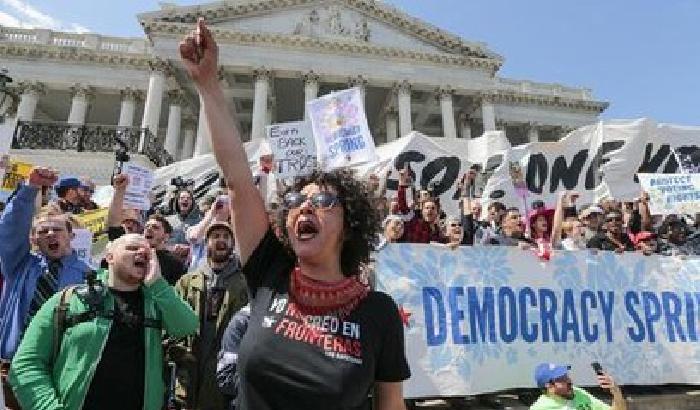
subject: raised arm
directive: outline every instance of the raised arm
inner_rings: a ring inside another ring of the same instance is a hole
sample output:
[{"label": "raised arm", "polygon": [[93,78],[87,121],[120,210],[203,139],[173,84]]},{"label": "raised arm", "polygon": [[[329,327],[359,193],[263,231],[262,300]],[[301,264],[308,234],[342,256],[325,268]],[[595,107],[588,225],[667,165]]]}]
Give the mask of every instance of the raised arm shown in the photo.
[{"label": "raised arm", "polygon": [[107,224],[108,227],[117,227],[121,226],[123,213],[123,205],[126,189],[128,185],[128,175],[124,174],[116,174],[113,180],[114,193],[112,200],[108,209]]},{"label": "raised arm", "polygon": [[242,263],[245,264],[252,253],[263,237],[269,225],[263,200],[253,183],[253,178],[237,126],[218,79],[218,48],[211,33],[201,17],[195,30],[180,43],[180,52],[183,62],[199,93],[210,133],[213,151],[227,184],[231,200],[232,218],[238,251]]},{"label": "raised arm", "polygon": [[561,241],[562,227],[564,216],[564,204],[568,195],[568,192],[563,192],[558,196],[553,220],[552,234],[551,237],[551,247],[555,248],[559,245]]}]

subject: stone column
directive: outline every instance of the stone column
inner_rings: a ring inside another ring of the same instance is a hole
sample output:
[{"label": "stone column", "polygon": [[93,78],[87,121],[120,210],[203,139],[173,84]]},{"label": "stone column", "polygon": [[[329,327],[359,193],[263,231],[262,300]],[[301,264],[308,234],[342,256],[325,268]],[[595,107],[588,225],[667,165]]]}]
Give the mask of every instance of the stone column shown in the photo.
[{"label": "stone column", "polygon": [[181,106],[184,101],[184,94],[182,90],[178,89],[168,91],[169,109],[168,121],[166,135],[165,143],[164,143],[166,151],[172,155],[175,159],[180,138],[181,118],[181,113],[182,111]]},{"label": "stone column", "polygon": [[88,100],[94,91],[90,87],[81,85],[82,84],[76,84],[70,88],[72,95],[72,101],[69,116],[67,122],[74,125],[82,125],[85,123],[88,107]]},{"label": "stone column", "polygon": [[399,138],[403,137],[412,131],[411,102],[411,86],[405,79],[404,81],[395,85],[395,89],[397,93],[399,122]]},{"label": "stone column", "polygon": [[359,75],[355,77],[350,77],[348,80],[348,88],[358,87],[360,90],[361,97],[363,104],[365,103],[366,89],[368,82],[363,76]]},{"label": "stone column", "polygon": [[481,111],[482,109],[482,119],[483,123],[484,131],[492,131],[496,130],[496,123],[495,108],[492,102],[485,99],[482,102]]},{"label": "stone column", "polygon": [[398,125],[397,121],[398,117],[396,110],[391,108],[386,111],[385,115],[386,125],[386,143],[391,142],[397,139]]},{"label": "stone column", "polygon": [[133,120],[135,112],[137,100],[141,97],[141,92],[127,87],[121,91],[121,105],[119,118],[118,123],[118,127],[129,127],[133,126]]},{"label": "stone column", "polygon": [[45,92],[45,87],[42,83],[34,82],[23,82],[18,84],[21,93],[16,116],[19,121],[33,121],[39,96]]},{"label": "stone column", "polygon": [[527,134],[528,138],[528,142],[532,143],[533,142],[539,142],[539,135],[537,125],[533,123],[530,123],[529,125]]},{"label": "stone column", "polygon": [[178,153],[178,160],[184,160],[189,159],[193,157],[195,142],[195,136],[196,138],[195,129],[197,123],[195,118],[190,116],[183,117],[182,124],[183,132],[182,145]]},{"label": "stone column", "polygon": [[267,102],[269,90],[270,75],[270,71],[263,69],[254,70],[254,100],[252,118],[251,141],[263,139],[265,136],[265,122],[268,103]]},{"label": "stone column", "polygon": [[267,108],[265,118],[265,126],[270,125],[272,124],[276,117],[276,99],[273,97],[269,97],[267,103]]},{"label": "stone column", "polygon": [[[147,92],[141,128],[148,128],[154,136],[157,136],[159,124],[163,96],[165,89],[166,76],[169,69],[168,63],[159,59],[150,62],[151,73],[150,74],[148,90]],[[139,145],[139,151],[143,150],[145,143],[145,133],[143,133]]]},{"label": "stone column", "polygon": [[465,112],[459,114],[459,126],[460,130],[461,138],[467,139],[471,139],[472,135],[471,134],[471,124],[469,118],[469,117]]},{"label": "stone column", "polygon": [[200,107],[197,130],[196,136],[196,140],[193,155],[194,157],[206,154],[211,152],[211,138],[209,129],[204,113],[203,104],[200,96]]},{"label": "stone column", "polygon": [[319,87],[319,76],[312,71],[303,75],[302,77],[304,84],[304,118],[307,119],[307,111],[306,104],[310,101],[318,97]]},{"label": "stone column", "polygon": [[454,90],[448,87],[438,88],[437,91],[441,109],[443,130],[443,136],[446,138],[457,138],[457,133],[454,114],[453,103],[453,98]]}]

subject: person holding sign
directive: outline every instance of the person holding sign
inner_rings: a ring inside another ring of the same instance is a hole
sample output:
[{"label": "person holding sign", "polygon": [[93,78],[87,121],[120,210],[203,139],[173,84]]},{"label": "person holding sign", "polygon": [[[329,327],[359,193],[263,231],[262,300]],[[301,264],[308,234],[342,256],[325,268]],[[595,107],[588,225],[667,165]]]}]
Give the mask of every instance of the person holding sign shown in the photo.
[{"label": "person holding sign", "polygon": [[569,409],[576,410],[627,410],[627,405],[620,388],[615,383],[612,377],[604,372],[598,363],[593,363],[597,376],[597,380],[601,388],[608,390],[612,393],[613,399],[612,407],[606,404],[581,388],[574,387],[569,374],[569,366],[550,363],[540,363],[535,370],[535,379],[538,388],[542,389],[542,394],[529,410],[565,410]]},{"label": "person holding sign", "polygon": [[285,230],[281,241],[271,230],[263,199],[255,187],[241,139],[217,76],[218,65],[217,44],[201,18],[195,30],[180,43],[180,51],[185,67],[198,89],[212,140],[213,151],[228,185],[236,244],[251,295],[251,316],[247,332],[240,346],[238,367],[241,383],[237,409],[351,409],[368,408],[371,390],[378,410],[404,410],[402,383],[410,374],[405,354],[403,327],[396,304],[387,294],[371,291],[358,278],[369,258],[380,225],[376,211],[371,205],[366,185],[357,180],[350,171],[340,170],[329,173],[316,172],[303,180],[284,196],[283,217]]}]

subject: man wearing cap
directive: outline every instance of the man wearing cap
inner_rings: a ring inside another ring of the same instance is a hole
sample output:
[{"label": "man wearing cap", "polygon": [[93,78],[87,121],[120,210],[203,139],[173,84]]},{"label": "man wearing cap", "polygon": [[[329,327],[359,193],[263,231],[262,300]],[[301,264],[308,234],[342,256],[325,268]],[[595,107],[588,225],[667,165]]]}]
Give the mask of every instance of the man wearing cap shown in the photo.
[{"label": "man wearing cap", "polygon": [[81,178],[81,185],[78,189],[79,196],[82,209],[87,210],[94,210],[100,207],[92,200],[92,196],[95,191],[95,183],[91,179],[87,178]]},{"label": "man wearing cap", "polygon": [[196,270],[181,277],[175,287],[180,296],[188,303],[199,317],[200,328],[198,333],[172,349],[171,356],[178,364],[178,397],[186,402],[186,408],[201,410],[222,409],[226,402],[218,387],[216,379],[217,355],[220,349],[223,333],[234,314],[248,303],[246,282],[240,270],[240,263],[234,253],[233,231],[228,223],[214,220],[206,231],[207,261]]},{"label": "man wearing cap", "polygon": [[574,387],[568,372],[571,367],[552,363],[542,363],[535,368],[535,380],[538,388],[542,389],[542,394],[530,408],[530,410],[627,410],[627,405],[620,389],[609,375],[602,373],[597,376],[597,380],[601,388],[609,390],[614,398],[611,407],[581,388]]},{"label": "man wearing cap", "polygon": [[79,191],[83,186],[79,179],[71,177],[61,179],[55,188],[58,198],[55,202],[63,212],[69,213],[78,214],[83,212],[82,201],[81,195]]},{"label": "man wearing cap", "polygon": [[588,241],[599,234],[601,230],[603,222],[603,209],[596,205],[591,205],[580,211],[579,218],[585,227],[584,235],[584,239]]}]

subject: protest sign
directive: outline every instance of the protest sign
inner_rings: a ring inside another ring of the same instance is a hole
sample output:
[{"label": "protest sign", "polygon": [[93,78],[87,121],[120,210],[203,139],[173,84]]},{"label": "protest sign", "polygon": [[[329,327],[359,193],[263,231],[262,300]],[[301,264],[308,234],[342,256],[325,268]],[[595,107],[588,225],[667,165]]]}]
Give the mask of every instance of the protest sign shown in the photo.
[{"label": "protest sign", "polygon": [[331,93],[308,102],[307,105],[317,152],[317,158],[322,168],[328,170],[369,162],[376,160],[375,145],[369,129],[364,109],[360,88],[352,88],[347,90]]},{"label": "protest sign", "polygon": [[[5,201],[9,196],[17,187],[20,182],[27,179],[34,164],[11,159],[9,161],[9,165],[5,165],[5,171],[2,186],[0,189],[0,200]],[[7,160],[5,157],[4,164],[7,164]]]},{"label": "protest sign", "polygon": [[93,237],[93,233],[87,229],[73,229],[73,233],[74,235],[71,241],[71,247],[76,251],[78,258],[87,264],[92,266],[91,259],[92,255],[91,253]]},{"label": "protest sign", "polygon": [[274,158],[275,166],[275,174],[282,178],[287,178],[308,175],[313,171],[316,166],[316,149],[313,136],[309,124],[306,122],[301,121],[276,124],[266,127],[267,138]]},{"label": "protest sign", "polygon": [[150,197],[151,188],[153,184],[153,172],[147,168],[139,166],[133,163],[125,163],[121,172],[129,176],[129,181],[124,198],[124,207],[144,210],[148,210],[151,206]]},{"label": "protest sign", "polygon": [[637,174],[638,178],[643,190],[649,194],[649,208],[652,215],[683,214],[694,214],[700,211],[700,174]]},{"label": "protest sign", "polygon": [[700,384],[700,367],[687,365],[697,361],[697,348],[700,335],[700,258],[685,259],[628,253],[617,255],[611,252],[555,252],[549,262],[543,262],[531,252],[509,247],[461,247],[454,251],[429,245],[390,244],[376,255],[377,288],[390,294],[397,303],[405,332],[406,350],[412,377],[403,384],[406,397],[459,396],[516,388],[534,388],[533,370],[539,362],[569,363],[576,372],[576,384],[595,385],[595,374],[590,370],[590,362],[601,362],[620,384],[657,385],[671,383]]},{"label": "protest sign", "polygon": [[100,208],[95,210],[86,211],[80,214],[73,215],[83,227],[91,232],[96,240],[99,235],[105,232],[107,228],[107,224],[108,208]]}]

